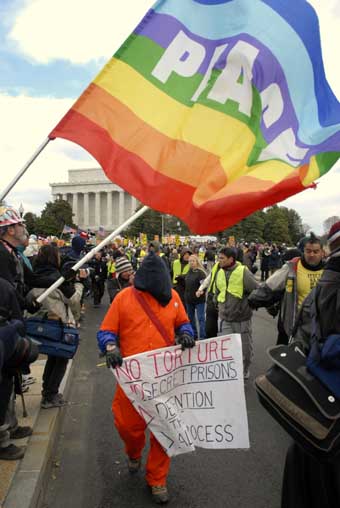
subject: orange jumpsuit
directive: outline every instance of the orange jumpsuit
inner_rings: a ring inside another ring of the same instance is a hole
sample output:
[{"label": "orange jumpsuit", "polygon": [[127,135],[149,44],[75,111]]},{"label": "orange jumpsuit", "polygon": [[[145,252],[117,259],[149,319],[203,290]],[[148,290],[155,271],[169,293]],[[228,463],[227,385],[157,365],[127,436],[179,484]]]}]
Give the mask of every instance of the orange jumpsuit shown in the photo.
[{"label": "orange jumpsuit", "polygon": [[[167,346],[163,338],[134,296],[132,288],[129,287],[121,291],[115,298],[104,319],[100,329],[119,336],[119,345],[123,357],[129,356]],[[133,459],[140,459],[145,443],[145,433],[146,425],[145,421],[134,408],[122,389],[118,386],[112,404],[115,425],[125,445],[125,450],[128,456]],[[142,295],[163,325],[170,339],[175,340],[175,329],[190,322],[178,293],[172,289],[172,298],[166,307],[162,307],[150,294],[143,291]],[[170,459],[151,432],[150,437],[150,449],[146,466],[146,479],[149,486],[165,485],[170,465]]]}]

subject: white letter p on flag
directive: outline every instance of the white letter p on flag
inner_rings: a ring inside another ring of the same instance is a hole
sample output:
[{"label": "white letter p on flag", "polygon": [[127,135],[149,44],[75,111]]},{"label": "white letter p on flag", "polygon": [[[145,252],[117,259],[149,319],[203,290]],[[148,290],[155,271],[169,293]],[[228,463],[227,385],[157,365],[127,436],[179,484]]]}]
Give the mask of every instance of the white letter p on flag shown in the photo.
[{"label": "white letter p on flag", "polygon": [[173,71],[174,72],[183,77],[190,77],[196,74],[205,57],[206,53],[204,46],[190,39],[184,32],[180,31],[169,46],[152,72],[153,76],[163,83],[166,83]]}]

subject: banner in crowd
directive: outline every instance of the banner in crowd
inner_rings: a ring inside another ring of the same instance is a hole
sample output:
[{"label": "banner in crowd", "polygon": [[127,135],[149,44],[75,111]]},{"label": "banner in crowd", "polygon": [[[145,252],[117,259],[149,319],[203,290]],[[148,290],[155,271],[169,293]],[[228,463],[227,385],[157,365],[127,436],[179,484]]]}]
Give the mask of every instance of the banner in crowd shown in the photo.
[{"label": "banner in crowd", "polygon": [[122,367],[112,369],[117,380],[137,411],[145,420],[149,429],[164,448],[170,457],[195,450],[195,447],[219,449],[249,448],[248,424],[244,391],[241,337],[237,333],[233,335],[198,341],[193,349],[182,351],[180,345],[160,349],[125,358]]},{"label": "banner in crowd", "polygon": [[305,189],[331,168],[340,156],[340,105],[326,80],[321,51],[318,19],[311,5],[305,0],[282,2],[275,0],[163,0],[154,6],[48,137],[66,138],[81,145],[93,155],[104,169],[108,177],[142,202],[157,210],[182,218],[194,232],[200,233],[222,230],[255,211],[278,202]]},{"label": "banner in crowd", "polygon": [[75,234],[77,233],[77,229],[76,229],[65,224],[62,231],[62,234]]}]

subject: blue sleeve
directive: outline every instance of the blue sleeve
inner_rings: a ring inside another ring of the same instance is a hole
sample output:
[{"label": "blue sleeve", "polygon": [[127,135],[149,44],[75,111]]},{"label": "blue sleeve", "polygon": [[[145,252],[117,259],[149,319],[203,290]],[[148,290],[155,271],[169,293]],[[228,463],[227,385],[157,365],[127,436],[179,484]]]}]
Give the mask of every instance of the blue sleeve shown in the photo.
[{"label": "blue sleeve", "polygon": [[97,334],[97,340],[99,348],[103,354],[104,353],[106,352],[106,344],[108,343],[112,343],[117,344],[118,337],[117,334],[113,333],[114,332],[100,330]]},{"label": "blue sleeve", "polygon": [[186,323],[181,325],[176,329],[176,335],[181,335],[185,333],[193,337],[194,335],[194,333],[192,327],[190,323]]}]

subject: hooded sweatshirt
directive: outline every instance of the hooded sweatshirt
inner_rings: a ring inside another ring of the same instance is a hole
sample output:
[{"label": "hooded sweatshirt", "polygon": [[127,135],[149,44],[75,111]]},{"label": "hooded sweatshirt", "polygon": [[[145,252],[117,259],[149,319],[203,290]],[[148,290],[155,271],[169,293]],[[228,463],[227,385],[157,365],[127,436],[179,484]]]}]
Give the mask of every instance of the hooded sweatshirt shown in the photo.
[{"label": "hooded sweatshirt", "polygon": [[172,297],[171,290],[171,281],[169,273],[160,257],[153,252],[150,252],[143,261],[140,267],[135,274],[134,285],[139,290],[150,293],[164,308],[168,304]]}]

